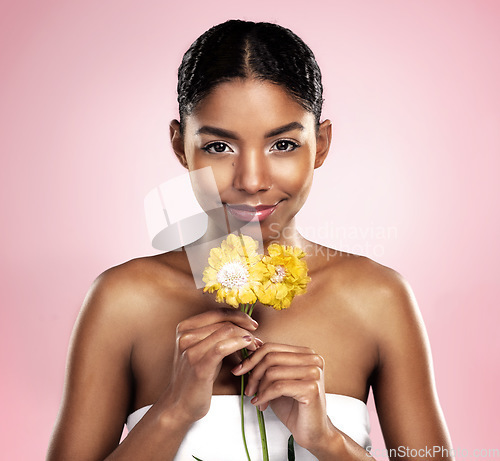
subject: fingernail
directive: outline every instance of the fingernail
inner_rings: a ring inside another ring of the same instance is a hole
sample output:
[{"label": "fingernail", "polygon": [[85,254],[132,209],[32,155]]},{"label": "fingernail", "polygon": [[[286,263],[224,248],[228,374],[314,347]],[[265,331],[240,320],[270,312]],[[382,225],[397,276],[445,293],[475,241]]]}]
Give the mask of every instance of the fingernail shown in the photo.
[{"label": "fingernail", "polygon": [[251,402],[254,406],[258,401],[259,399],[256,395],[251,401]]},{"label": "fingernail", "polygon": [[257,343],[259,347],[263,345],[264,343],[261,339],[257,338],[255,338],[255,342]]},{"label": "fingernail", "polygon": [[252,318],[250,316],[250,319],[255,326],[258,327],[258,325],[259,325],[257,321],[256,321]]},{"label": "fingernail", "polygon": [[240,364],[233,368],[231,371],[233,374],[237,374],[242,368],[243,366],[244,365],[240,363]]},{"label": "fingernail", "polygon": [[252,337],[249,335],[247,335],[242,338],[245,339],[246,342],[250,342],[252,341]]}]

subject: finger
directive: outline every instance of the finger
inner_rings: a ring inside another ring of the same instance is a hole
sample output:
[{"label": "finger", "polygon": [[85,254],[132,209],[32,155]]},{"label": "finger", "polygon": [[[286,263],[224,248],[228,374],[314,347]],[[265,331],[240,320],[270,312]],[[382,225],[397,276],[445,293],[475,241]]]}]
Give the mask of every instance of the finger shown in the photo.
[{"label": "finger", "polygon": [[[315,354],[306,354],[286,353],[280,352],[267,354],[263,360],[255,367],[250,375],[246,391],[248,395],[253,395],[261,385],[265,384],[270,381],[275,381],[281,379],[320,379],[323,371],[323,359],[319,356]],[[284,369],[287,370],[286,375],[281,376]]]},{"label": "finger", "polygon": [[[250,379],[253,381],[259,381],[264,375],[269,368],[276,366],[301,366],[314,365],[323,369],[324,365],[324,361],[321,356],[316,354],[293,352],[269,352],[262,357],[261,351],[263,349],[261,348],[242,363],[242,367],[234,372],[234,374],[240,375],[251,370]],[[252,362],[257,362],[253,367],[252,366]],[[258,356],[261,356],[260,361]]]},{"label": "finger", "polygon": [[[178,333],[177,338],[178,349],[182,352],[198,343],[199,342],[207,338],[217,331],[222,329],[227,334],[240,335],[238,336],[254,335],[248,330],[242,328],[230,322],[224,322],[220,323],[210,324],[196,329],[188,330]],[[255,338],[256,346],[258,342],[257,338]]]},{"label": "finger", "polygon": [[192,368],[198,379],[210,381],[215,381],[223,359],[235,352],[240,350],[245,347],[252,347],[252,337],[248,335],[244,337],[232,337],[226,338],[212,344],[207,349],[207,345],[202,342],[186,350],[183,354],[189,364]]},{"label": "finger", "polygon": [[255,405],[264,406],[271,401],[280,397],[290,397],[302,404],[308,405],[321,399],[321,385],[318,381],[312,380],[282,380],[271,383],[271,385],[262,392],[259,392],[250,402]]},{"label": "finger", "polygon": [[191,346],[182,352],[182,356],[194,370],[198,374],[199,378],[207,378],[212,379],[216,369],[218,368],[223,358],[245,347],[254,351],[257,347],[254,336],[250,333],[233,324],[228,322],[223,325],[207,337]]},{"label": "finger", "polygon": [[231,371],[236,375],[240,375],[252,370],[260,363],[265,360],[268,355],[272,356],[278,353],[286,353],[310,355],[316,354],[312,349],[305,347],[287,345],[270,343],[266,343],[255,353],[248,359],[242,362],[241,366],[236,367]]},{"label": "finger", "polygon": [[268,369],[260,381],[255,380],[249,381],[244,393],[249,396],[254,394],[263,392],[275,382],[285,380],[295,380],[318,381],[322,379],[323,374],[323,370],[319,367],[315,365],[308,365],[304,366],[276,366]]},{"label": "finger", "polygon": [[212,324],[224,322],[231,322],[238,325],[243,328],[247,329],[254,330],[258,327],[258,323],[248,315],[237,309],[231,308],[220,308],[216,309],[213,309],[181,321],[177,327],[177,333],[206,326]]}]

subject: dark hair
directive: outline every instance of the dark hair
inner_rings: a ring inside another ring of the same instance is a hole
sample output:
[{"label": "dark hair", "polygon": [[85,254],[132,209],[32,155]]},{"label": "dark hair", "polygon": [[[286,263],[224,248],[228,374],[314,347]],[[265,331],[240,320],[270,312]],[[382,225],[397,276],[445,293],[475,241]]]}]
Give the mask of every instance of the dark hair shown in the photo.
[{"label": "dark hair", "polygon": [[318,126],[323,102],[322,93],[321,72],[311,49],[296,35],[290,30],[279,25],[263,22],[256,23],[238,20],[229,20],[208,30],[195,41],[184,55],[178,71],[178,84],[177,88],[181,131],[184,132],[185,116],[190,114],[201,100],[210,93],[216,85],[237,78],[254,78],[268,81],[280,85],[305,109],[314,114]]}]

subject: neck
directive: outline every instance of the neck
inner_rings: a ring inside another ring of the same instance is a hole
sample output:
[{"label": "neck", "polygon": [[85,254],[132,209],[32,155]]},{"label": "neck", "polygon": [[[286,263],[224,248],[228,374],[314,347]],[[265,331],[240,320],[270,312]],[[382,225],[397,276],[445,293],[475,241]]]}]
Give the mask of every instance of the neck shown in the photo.
[{"label": "neck", "polygon": [[244,223],[240,221],[233,222],[229,220],[212,219],[209,215],[207,231],[200,241],[207,242],[223,239],[230,233],[246,235],[259,242],[261,246],[265,249],[272,243],[276,243],[284,245],[303,247],[310,243],[300,235],[296,227],[295,218],[291,219],[286,226],[282,228],[278,227],[277,223],[272,223],[268,226],[263,223],[256,222]]}]

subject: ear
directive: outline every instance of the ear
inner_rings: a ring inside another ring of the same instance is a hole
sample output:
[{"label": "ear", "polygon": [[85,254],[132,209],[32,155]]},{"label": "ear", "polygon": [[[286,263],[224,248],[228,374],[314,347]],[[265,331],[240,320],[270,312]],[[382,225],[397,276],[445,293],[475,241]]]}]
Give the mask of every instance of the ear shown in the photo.
[{"label": "ear", "polygon": [[172,120],[169,125],[170,131],[170,138],[173,150],[181,165],[188,169],[188,165],[185,153],[184,146],[184,141],[180,129],[180,123],[176,120]]},{"label": "ear", "polygon": [[327,119],[319,125],[318,131],[316,139],[316,155],[315,159],[314,168],[318,168],[322,165],[326,158],[330,147],[332,135],[332,126],[331,121]]}]

